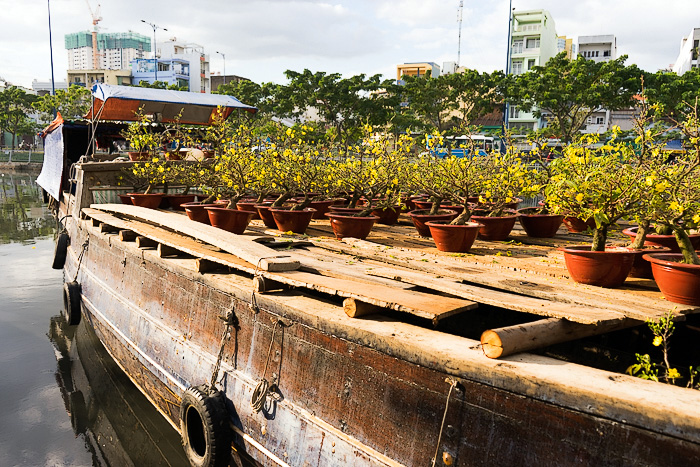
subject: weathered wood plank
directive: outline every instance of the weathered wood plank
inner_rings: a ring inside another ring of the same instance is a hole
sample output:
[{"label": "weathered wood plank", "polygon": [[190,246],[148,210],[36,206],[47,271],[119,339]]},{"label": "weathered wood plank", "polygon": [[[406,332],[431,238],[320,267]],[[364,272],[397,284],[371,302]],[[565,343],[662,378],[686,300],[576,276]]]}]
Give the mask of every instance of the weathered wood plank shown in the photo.
[{"label": "weathered wood plank", "polygon": [[605,323],[598,325],[576,323],[565,319],[550,318],[527,323],[484,331],[481,337],[482,348],[486,356],[490,358],[496,358],[508,356],[513,354],[544,347],[585,337],[597,335],[643,324],[643,322],[629,319]]},{"label": "weathered wood plank", "polygon": [[277,252],[255,241],[260,237],[249,235],[238,235],[207,225],[190,221],[185,215],[140,207],[117,204],[93,204],[90,208],[115,213],[145,222],[160,226],[173,231],[196,238],[222,249],[266,271],[286,271],[298,269],[301,264],[289,256],[282,256]]}]

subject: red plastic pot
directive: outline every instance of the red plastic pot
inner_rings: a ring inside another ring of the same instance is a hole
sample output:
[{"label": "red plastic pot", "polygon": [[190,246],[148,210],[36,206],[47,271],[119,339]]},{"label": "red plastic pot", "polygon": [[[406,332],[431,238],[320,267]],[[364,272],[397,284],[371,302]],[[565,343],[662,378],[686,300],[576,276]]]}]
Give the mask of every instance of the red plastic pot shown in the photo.
[{"label": "red plastic pot", "polygon": [[146,152],[128,152],[129,159],[132,161],[147,161],[151,159],[151,157],[150,153]]},{"label": "red plastic pot", "polygon": [[210,224],[209,216],[206,210],[207,207],[220,207],[220,205],[214,204],[203,204],[195,202],[196,203],[183,203],[180,207],[184,208],[186,213],[190,220],[206,224]]},{"label": "red plastic pot", "polygon": [[344,205],[343,206],[331,205],[329,208],[329,212],[334,213],[346,213],[353,214],[362,212],[365,209],[361,207],[350,208]]},{"label": "red plastic pot", "polygon": [[181,207],[181,205],[187,203],[191,203],[195,201],[195,194],[190,195],[174,194],[170,195],[164,195],[164,199],[167,200],[168,205],[171,209],[184,211],[184,208]]},{"label": "red plastic pot", "polygon": [[431,235],[439,251],[448,252],[468,252],[475,240],[479,231],[481,224],[471,222],[463,225],[450,225],[448,221],[429,221],[425,223],[429,227]]},{"label": "red plastic pot", "polygon": [[[645,245],[656,246],[667,248],[673,253],[680,253],[680,249],[674,235],[673,234],[669,235],[647,234],[645,238]],[[694,249],[700,249],[700,234],[688,234]],[[622,233],[634,239],[637,233],[638,227],[631,227],[633,228],[624,229]]]},{"label": "red plastic pot", "polygon": [[653,276],[651,263],[644,258],[645,254],[666,253],[671,253],[671,249],[646,245],[642,249],[636,250],[629,248],[629,251],[635,253],[633,265],[628,277],[651,279],[653,279]]},{"label": "red plastic pot", "polygon": [[489,241],[501,241],[507,239],[514,226],[517,219],[517,215],[510,215],[506,216],[495,217],[481,216],[471,216],[471,220],[480,224],[482,224],[479,230],[478,237],[481,239]]},{"label": "red plastic pot", "polygon": [[408,213],[412,220],[420,236],[427,237],[431,237],[431,232],[429,226],[426,225],[426,222],[433,221],[451,221],[458,216],[457,212],[449,210],[442,210],[438,211],[438,214],[429,214],[429,210],[416,210]]},{"label": "red plastic pot", "polygon": [[303,210],[295,210],[276,208],[270,208],[269,210],[272,214],[278,229],[283,232],[287,232],[289,231],[300,234],[303,234],[306,230],[316,210],[312,208],[306,208]]},{"label": "red plastic pot", "polygon": [[205,209],[208,214],[211,225],[235,234],[242,234],[245,230],[256,213],[252,211],[244,211],[236,209],[230,209],[222,207],[205,207]]},{"label": "red plastic pot", "polygon": [[595,221],[592,217],[587,220],[583,220],[575,217],[564,217],[563,222],[569,232],[574,233],[579,233],[587,231],[589,229],[595,229],[596,225]]},{"label": "red plastic pot", "polygon": [[619,287],[623,284],[633,266],[635,253],[626,248],[610,248],[603,251],[591,251],[591,247],[587,245],[563,247],[561,249],[564,253],[565,263],[571,277],[575,282],[609,288]]},{"label": "red plastic pot", "polygon": [[379,220],[379,216],[366,216],[358,217],[348,213],[327,213],[324,215],[330,219],[330,223],[336,238],[341,239],[347,237],[362,239],[366,239],[375,223]]},{"label": "red plastic pot", "polygon": [[377,209],[373,210],[371,214],[378,217],[379,219],[377,223],[385,225],[395,225],[398,221],[399,216],[401,212],[401,207],[397,205],[390,208]]},{"label": "red plastic pot", "polygon": [[563,216],[551,214],[531,214],[527,212],[536,212],[536,209],[530,208],[525,208],[517,211],[518,215],[518,220],[521,225],[529,237],[538,238],[550,238],[555,236],[563,221]]},{"label": "red plastic pot", "polygon": [[682,254],[678,253],[654,253],[644,255],[644,259],[650,262],[654,278],[659,288],[666,299],[672,302],[695,306],[700,306],[700,265],[685,264],[680,262],[682,259]]},{"label": "red plastic pot", "polygon": [[118,195],[120,199],[122,204],[129,205],[133,205],[131,198],[129,194],[120,194]]},{"label": "red plastic pot", "polygon": [[269,228],[278,228],[271,213],[269,210],[272,204],[270,201],[270,203],[257,204],[255,207],[257,211],[265,226]]},{"label": "red plastic pot", "polygon": [[153,193],[149,194],[139,193],[128,193],[131,199],[133,205],[138,206],[154,209],[158,208],[161,202],[163,195],[162,193]]},{"label": "red plastic pot", "polygon": [[325,214],[329,212],[329,208],[337,201],[334,199],[328,199],[326,200],[312,201],[309,206],[310,207],[316,210],[316,212],[313,216],[313,219],[323,219]]},{"label": "red plastic pot", "polygon": [[260,219],[260,217],[255,207],[258,203],[255,201],[239,201],[236,206],[238,210],[243,211],[253,212],[254,214],[253,219]]}]

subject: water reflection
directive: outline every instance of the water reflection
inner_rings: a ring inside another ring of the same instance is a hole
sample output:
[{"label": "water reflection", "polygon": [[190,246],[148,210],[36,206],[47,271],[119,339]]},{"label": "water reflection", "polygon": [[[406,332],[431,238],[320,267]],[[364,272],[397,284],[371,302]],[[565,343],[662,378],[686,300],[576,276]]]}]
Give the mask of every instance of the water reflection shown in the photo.
[{"label": "water reflection", "polygon": [[0,245],[12,242],[30,242],[39,237],[44,237],[52,234],[55,223],[42,199],[40,187],[36,184],[36,175],[5,173],[0,173]]}]

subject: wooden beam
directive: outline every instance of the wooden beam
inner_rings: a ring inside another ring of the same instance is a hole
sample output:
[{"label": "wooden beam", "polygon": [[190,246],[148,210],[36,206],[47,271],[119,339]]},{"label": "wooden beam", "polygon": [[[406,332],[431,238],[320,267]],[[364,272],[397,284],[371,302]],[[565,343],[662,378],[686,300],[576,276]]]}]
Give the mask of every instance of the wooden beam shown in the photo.
[{"label": "wooden beam", "polygon": [[136,244],[138,248],[156,248],[159,244],[155,241],[147,237],[141,236],[137,236],[135,240],[136,240]]},{"label": "wooden beam", "polygon": [[482,333],[481,338],[482,349],[485,355],[490,358],[497,358],[573,340],[618,330],[643,324],[642,321],[630,319],[608,322],[597,325],[576,323],[565,319],[549,318],[528,323],[488,330]]},{"label": "wooden beam", "polygon": [[198,272],[202,274],[215,271],[220,271],[229,269],[223,265],[217,262],[211,261],[207,259],[201,258],[196,258],[195,261],[196,267]]},{"label": "wooden beam", "polygon": [[261,293],[268,292],[274,290],[285,290],[290,288],[287,285],[277,281],[261,276],[255,276],[253,279],[253,287],[256,293]]},{"label": "wooden beam", "polygon": [[157,250],[159,257],[173,256],[177,256],[181,254],[180,250],[161,243],[158,243],[157,248]]},{"label": "wooden beam", "polygon": [[131,230],[120,230],[119,233],[119,237],[120,241],[129,242],[135,241],[138,235],[133,231]]},{"label": "wooden beam", "polygon": [[100,232],[105,233],[111,233],[118,232],[119,229],[117,227],[104,223],[100,223],[99,228],[100,226]]},{"label": "wooden beam", "polygon": [[381,311],[383,309],[381,307],[352,298],[346,298],[343,302],[343,308],[348,317],[354,318],[358,318],[366,315],[375,314]]}]

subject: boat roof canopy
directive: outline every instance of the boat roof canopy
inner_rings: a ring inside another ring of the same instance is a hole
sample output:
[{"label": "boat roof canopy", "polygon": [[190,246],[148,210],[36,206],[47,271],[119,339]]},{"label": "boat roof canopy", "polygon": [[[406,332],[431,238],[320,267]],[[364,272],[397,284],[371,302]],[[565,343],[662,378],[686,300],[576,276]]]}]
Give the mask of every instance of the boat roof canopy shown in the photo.
[{"label": "boat roof canopy", "polygon": [[93,106],[84,118],[111,121],[136,121],[138,110],[142,109],[143,114],[151,115],[154,121],[161,123],[170,123],[175,122],[178,115],[182,112],[180,123],[206,125],[211,123],[218,107],[224,108],[224,117],[228,118],[234,109],[241,109],[253,113],[257,111],[255,107],[244,104],[232,96],[137,87],[96,84],[91,88],[94,99]]}]

